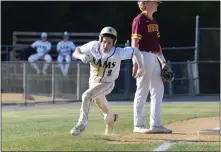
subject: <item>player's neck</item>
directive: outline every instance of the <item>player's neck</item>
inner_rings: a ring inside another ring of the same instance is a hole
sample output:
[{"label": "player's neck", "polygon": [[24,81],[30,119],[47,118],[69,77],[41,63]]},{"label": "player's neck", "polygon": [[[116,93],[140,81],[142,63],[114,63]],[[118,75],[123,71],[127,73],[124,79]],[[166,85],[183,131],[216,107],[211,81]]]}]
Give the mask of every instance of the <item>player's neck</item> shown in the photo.
[{"label": "player's neck", "polygon": [[145,11],[142,12],[142,14],[143,14],[148,18],[152,20],[153,18],[153,12],[149,12],[145,10]]}]

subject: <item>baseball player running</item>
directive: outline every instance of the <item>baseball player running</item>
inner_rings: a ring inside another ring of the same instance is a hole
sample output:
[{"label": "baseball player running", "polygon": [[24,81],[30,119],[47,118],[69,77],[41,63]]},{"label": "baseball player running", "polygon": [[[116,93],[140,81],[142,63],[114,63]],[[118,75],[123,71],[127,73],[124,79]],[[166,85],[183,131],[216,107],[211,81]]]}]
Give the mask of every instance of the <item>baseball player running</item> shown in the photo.
[{"label": "baseball player running", "polygon": [[140,52],[137,48],[128,47],[122,48],[114,46],[117,40],[117,33],[115,29],[111,27],[104,27],[101,31],[99,37],[99,41],[92,41],[83,45],[83,46],[77,48],[73,54],[76,58],[81,60],[85,63],[90,62],[90,72],[89,85],[89,89],[84,92],[82,96],[82,103],[80,111],[80,116],[77,125],[72,129],[70,133],[75,136],[80,134],[85,128],[88,122],[88,115],[91,101],[94,100],[95,104],[99,107],[102,112],[104,116],[104,120],[106,124],[105,134],[109,134],[113,132],[114,123],[117,119],[118,115],[117,114],[113,114],[111,109],[106,98],[107,94],[111,93],[115,85],[115,80],[118,78],[119,74],[121,61],[124,60],[131,59],[133,55],[137,61],[138,66],[138,70],[135,77],[139,77],[144,74],[143,63],[143,59]]},{"label": "baseball player running", "polygon": [[[152,17],[153,13],[157,11],[159,1],[146,1],[140,0],[142,1],[138,1],[138,6],[142,12],[134,18],[132,25],[132,47],[138,47],[141,51],[144,58],[144,66],[146,71],[145,75],[136,79],[137,90],[136,91],[134,101],[134,132],[139,133],[171,133],[172,130],[162,127],[161,120],[161,105],[163,97],[164,91],[164,85],[161,76],[161,68],[159,63],[157,59],[161,62],[162,68],[163,70],[166,66],[166,61],[163,55],[160,44],[158,39],[160,36],[159,29],[157,21]],[[148,94],[150,90],[150,96],[151,100],[150,105],[150,128],[147,130],[146,126],[145,104]],[[137,67],[136,59],[133,59],[133,71],[132,76],[136,75]]]},{"label": "baseball player running", "polygon": [[[69,65],[71,61],[71,53],[75,48],[75,46],[73,42],[69,40],[69,34],[68,32],[64,32],[63,35],[63,40],[58,43],[57,46],[57,51],[59,54],[57,59],[57,63],[58,62],[62,72],[65,77],[68,73],[69,67]],[[64,64],[63,65],[63,61],[65,58],[66,63]]]},{"label": "baseball player running", "polygon": [[41,34],[41,40],[38,40],[34,42],[31,46],[32,48],[36,48],[37,52],[36,54],[31,55],[28,59],[28,60],[31,64],[31,65],[37,72],[37,74],[40,74],[41,71],[35,62],[36,61],[40,59],[42,59],[46,61],[46,63],[44,63],[44,66],[42,71],[44,75],[48,73],[46,71],[49,65],[52,61],[52,59],[50,55],[48,54],[51,49],[51,44],[48,40],[47,42],[47,33],[43,32]]}]

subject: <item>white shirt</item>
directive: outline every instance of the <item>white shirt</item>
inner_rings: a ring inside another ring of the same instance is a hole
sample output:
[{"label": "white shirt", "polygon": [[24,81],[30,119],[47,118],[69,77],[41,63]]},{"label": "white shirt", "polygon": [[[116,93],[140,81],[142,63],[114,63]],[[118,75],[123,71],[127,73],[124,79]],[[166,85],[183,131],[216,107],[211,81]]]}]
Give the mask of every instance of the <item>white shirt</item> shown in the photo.
[{"label": "white shirt", "polygon": [[57,45],[57,51],[63,54],[70,54],[72,50],[73,51],[76,47],[72,41],[62,41],[64,40],[60,41]]},{"label": "white shirt", "polygon": [[34,42],[31,46],[32,48],[36,48],[38,50],[36,50],[38,54],[41,54],[42,55],[46,52],[50,50],[51,50],[51,43],[47,41],[43,42],[42,40],[38,40]]},{"label": "white shirt", "polygon": [[[120,65],[122,60],[132,59],[133,54],[134,50],[132,47],[124,47],[126,48],[115,47],[115,46],[111,48],[111,49],[108,53],[104,54],[102,54],[102,52],[100,49],[100,45],[98,41],[92,41],[90,42],[85,44],[80,47],[79,46],[79,51],[83,54],[85,54],[89,56],[90,58],[90,82],[113,82],[118,78],[120,70]],[[96,59],[97,57],[97,61]]]}]

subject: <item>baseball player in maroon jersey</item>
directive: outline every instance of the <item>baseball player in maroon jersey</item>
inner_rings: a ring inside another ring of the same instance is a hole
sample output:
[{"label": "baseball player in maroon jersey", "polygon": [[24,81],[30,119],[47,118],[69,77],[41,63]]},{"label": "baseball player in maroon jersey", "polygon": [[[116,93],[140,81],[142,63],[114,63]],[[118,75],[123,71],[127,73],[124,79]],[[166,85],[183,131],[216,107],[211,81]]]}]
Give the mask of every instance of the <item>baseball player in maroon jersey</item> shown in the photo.
[{"label": "baseball player in maroon jersey", "polygon": [[[163,55],[160,44],[158,38],[160,37],[159,28],[157,21],[153,17],[153,13],[157,12],[158,3],[162,3],[159,1],[151,1],[153,0],[146,1],[140,0],[142,1],[138,1],[138,6],[142,12],[134,18],[132,25],[132,33],[131,37],[132,41],[132,47],[138,47],[142,53],[144,60],[144,65],[146,70],[146,74],[140,78],[136,78],[136,82],[137,88],[135,95],[134,102],[134,132],[139,133],[172,133],[172,130],[166,128],[162,126],[161,121],[161,105],[164,93],[164,85],[161,76],[161,67],[162,65],[162,69],[166,67],[166,61]],[[150,129],[146,128],[145,103],[150,90],[150,95],[151,100],[150,105]],[[133,59],[133,71],[132,75],[134,76],[137,71],[137,66],[136,59]],[[161,66],[158,61],[158,59],[161,63]]]}]

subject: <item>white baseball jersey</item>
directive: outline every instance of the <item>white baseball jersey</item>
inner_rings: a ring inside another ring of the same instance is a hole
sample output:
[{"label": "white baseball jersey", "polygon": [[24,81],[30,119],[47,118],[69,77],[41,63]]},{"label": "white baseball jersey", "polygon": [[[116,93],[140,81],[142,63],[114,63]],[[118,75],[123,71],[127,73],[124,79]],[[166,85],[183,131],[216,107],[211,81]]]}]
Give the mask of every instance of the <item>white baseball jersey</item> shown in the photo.
[{"label": "white baseball jersey", "polygon": [[[117,79],[119,75],[120,69],[121,60],[133,59],[132,58],[134,50],[132,47],[128,47],[122,48],[113,46],[109,52],[105,54],[100,50],[100,45],[98,41],[92,41],[79,47],[79,51],[83,54],[85,54],[89,56],[90,58],[90,82],[113,82]],[[101,55],[100,56],[100,59],[96,60],[97,57],[95,57],[95,53],[97,56]]]},{"label": "white baseball jersey", "polygon": [[63,54],[70,54],[72,50],[73,51],[75,48],[75,46],[73,42],[71,41],[62,41],[64,40],[60,41],[57,45],[57,51],[62,53]]},{"label": "white baseball jersey", "polygon": [[42,40],[38,40],[34,42],[31,46],[33,48],[37,48],[37,53],[39,54],[43,54],[48,51],[51,50],[51,43],[48,41],[43,42]]}]

